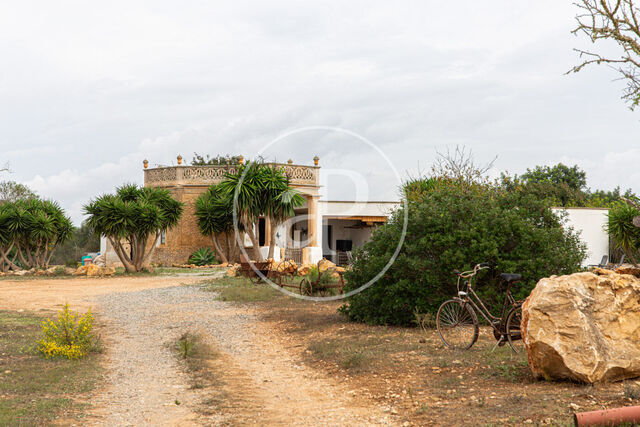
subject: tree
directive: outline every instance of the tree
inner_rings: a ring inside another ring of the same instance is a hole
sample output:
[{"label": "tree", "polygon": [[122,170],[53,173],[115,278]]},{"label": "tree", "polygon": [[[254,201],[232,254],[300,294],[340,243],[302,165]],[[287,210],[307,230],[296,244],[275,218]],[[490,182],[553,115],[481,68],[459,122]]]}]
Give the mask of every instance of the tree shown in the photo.
[{"label": "tree", "polygon": [[87,224],[85,220],[80,227],[75,227],[70,238],[61,245],[58,248],[53,256],[51,261],[54,265],[58,264],[72,263],[72,266],[76,262],[80,261],[81,256],[89,252],[98,252],[100,249],[100,235],[96,234]]},{"label": "tree", "polygon": [[30,199],[38,197],[34,192],[29,189],[26,185],[12,181],[2,181],[0,184],[0,203],[13,202],[22,199]]},{"label": "tree", "polygon": [[131,184],[118,187],[115,194],[104,194],[83,207],[88,216],[87,223],[96,234],[106,236],[121,261],[128,272],[138,272],[143,270],[148,263],[162,232],[172,228],[178,223],[183,211],[183,203],[176,201],[168,190],[157,188],[141,187]]},{"label": "tree", "polygon": [[[577,234],[563,227],[563,220],[552,211],[549,202],[529,194],[507,191],[498,185],[432,177],[430,182],[422,186],[423,196],[409,199],[408,222],[405,241],[396,260],[381,278],[366,290],[349,298],[341,310],[353,320],[378,324],[411,325],[416,308],[420,313],[435,313],[441,302],[455,295],[455,277],[451,272],[455,269],[469,269],[477,263],[488,262],[492,268],[480,277],[476,290],[491,309],[497,310],[506,287],[499,277],[502,272],[521,273],[523,278],[515,290],[518,298],[525,298],[540,278],[555,274],[566,274],[578,271],[585,255],[585,249]],[[389,221],[375,230],[370,241],[354,253],[353,268],[345,273],[347,291],[356,289],[375,277],[390,259],[395,250],[403,230],[404,207],[393,214]],[[414,183],[412,188],[421,187]]]},{"label": "tree", "polygon": [[631,104],[632,109],[636,107],[640,101],[640,9],[634,5],[634,0],[581,0],[575,4],[581,11],[576,17],[578,25],[573,31],[574,34],[585,34],[594,45],[603,41],[615,43],[620,48],[618,56],[605,56],[595,52],[579,49],[575,49],[580,55],[582,62],[567,72],[579,72],[585,67],[592,64],[606,64],[615,68],[627,83],[622,98]]},{"label": "tree", "polygon": [[557,165],[551,167],[547,166],[537,166],[533,169],[528,169],[520,178],[527,184],[542,183],[546,183],[554,185],[560,185],[565,184],[569,189],[576,190],[583,190],[586,186],[586,173],[576,165],[569,167],[559,162]]},{"label": "tree", "polygon": [[20,266],[30,268],[47,268],[56,248],[70,238],[73,228],[71,221],[57,203],[51,201],[34,198],[35,199],[23,199],[12,202],[6,202],[0,205],[0,257],[3,271],[9,268],[14,269],[20,269]]},{"label": "tree", "polygon": [[614,207],[609,210],[607,225],[607,231],[612,239],[615,248],[621,248],[634,265],[637,265],[636,255],[640,246],[640,229],[634,226],[633,219],[640,215],[640,210],[635,206],[622,202],[618,202]]},{"label": "tree", "polygon": [[[196,199],[195,206],[195,214],[197,218],[199,230],[204,236],[211,236],[213,245],[220,260],[224,263],[234,262],[236,260],[238,243],[233,235],[234,231],[233,222],[233,199],[229,197],[224,196],[218,185],[212,185],[207,191]],[[222,245],[219,240],[224,237],[226,240],[226,244]],[[239,229],[243,228],[242,224],[238,224]]]},{"label": "tree", "polygon": [[194,156],[192,160],[191,165],[197,166],[218,165],[236,165],[240,164],[240,160],[241,156],[239,155],[231,156],[233,155],[224,155],[226,156],[219,155],[212,157],[207,154],[204,156],[194,153]]},{"label": "tree", "polygon": [[266,216],[271,223],[271,234],[269,238],[269,258],[272,258],[275,245],[275,232],[276,226],[286,219],[294,215],[294,209],[304,203],[302,196],[289,185],[289,181],[282,169],[257,162],[248,162],[239,168],[236,174],[227,173],[224,180],[216,186],[220,196],[236,203],[236,211],[239,222],[251,240],[253,248],[253,256],[256,261],[263,261],[259,248],[259,244],[254,227],[261,215]]},{"label": "tree", "polygon": [[288,179],[281,169],[274,167],[265,166],[262,172],[263,212],[270,224],[270,234],[268,237],[269,246],[268,259],[273,259],[276,245],[276,232],[277,226],[281,224],[289,218],[295,216],[295,208],[304,205],[304,198],[299,192],[291,187]]}]

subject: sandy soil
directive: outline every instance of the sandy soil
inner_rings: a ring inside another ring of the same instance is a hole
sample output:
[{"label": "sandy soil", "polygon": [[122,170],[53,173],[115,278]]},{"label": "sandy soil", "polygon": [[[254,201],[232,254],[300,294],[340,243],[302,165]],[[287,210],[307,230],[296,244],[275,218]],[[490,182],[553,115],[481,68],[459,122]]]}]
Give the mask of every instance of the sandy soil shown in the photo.
[{"label": "sandy soil", "polygon": [[85,311],[95,303],[95,298],[99,296],[114,293],[138,291],[138,290],[159,288],[174,285],[198,283],[207,278],[207,276],[193,274],[194,275],[182,275],[176,276],[109,277],[101,278],[83,277],[22,280],[0,280],[0,309],[13,310],[58,310],[64,303],[69,303],[74,311]]},{"label": "sandy soil", "polygon": [[[105,355],[105,381],[91,401],[94,407],[87,422],[94,425],[324,425],[395,425],[394,418],[369,402],[356,399],[348,386],[323,372],[305,366],[290,348],[249,306],[217,301],[215,294],[193,285],[207,278],[195,276],[165,276],[21,280],[0,282],[0,309],[55,310],[67,301],[74,310],[92,308],[101,326],[101,333],[107,349]],[[187,331],[197,331],[220,355],[210,363],[211,372],[218,380],[216,388],[192,388],[190,378],[178,361],[172,347],[180,335]]]}]

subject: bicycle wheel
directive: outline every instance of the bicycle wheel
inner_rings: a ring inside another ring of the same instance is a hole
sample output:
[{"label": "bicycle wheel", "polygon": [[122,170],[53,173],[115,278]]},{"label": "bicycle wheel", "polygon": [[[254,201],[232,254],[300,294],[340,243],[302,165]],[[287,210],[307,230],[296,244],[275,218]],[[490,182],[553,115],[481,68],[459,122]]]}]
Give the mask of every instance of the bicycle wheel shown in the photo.
[{"label": "bicycle wheel", "polygon": [[465,350],[470,348],[477,340],[479,331],[479,327],[477,317],[472,307],[467,303],[457,300],[448,300],[441,305],[437,313],[436,322],[437,329],[441,339],[446,346],[454,349]]},{"label": "bicycle wheel", "polygon": [[510,310],[506,318],[505,329],[509,345],[515,353],[521,353],[525,351],[524,345],[521,334],[522,309],[520,305]]}]

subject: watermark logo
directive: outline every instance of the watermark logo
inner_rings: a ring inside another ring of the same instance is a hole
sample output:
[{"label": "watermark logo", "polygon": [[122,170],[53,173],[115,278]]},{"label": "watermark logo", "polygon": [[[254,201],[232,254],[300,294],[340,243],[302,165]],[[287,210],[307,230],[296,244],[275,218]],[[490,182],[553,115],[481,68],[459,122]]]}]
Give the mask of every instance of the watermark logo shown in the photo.
[{"label": "watermark logo", "polygon": [[[323,247],[322,239],[328,236],[322,236],[323,222],[323,214],[330,216],[332,212],[324,212],[318,209],[318,200],[317,187],[307,194],[307,213],[300,214],[288,219],[279,225],[279,229],[284,230],[278,241],[294,249],[306,248],[310,256],[321,259],[324,254],[333,255],[337,254],[335,245],[330,250],[327,244]],[[392,256],[374,277],[357,288],[342,294],[330,296],[322,296],[304,295],[290,291],[272,280],[252,262],[248,263],[255,274],[272,287],[289,296],[310,301],[328,301],[344,299],[364,291],[378,281],[394,263],[404,243],[408,222],[408,205],[404,196],[400,202],[403,206],[402,231]],[[367,147],[385,161],[400,187],[403,182],[397,169],[381,148],[365,137],[347,129],[329,126],[308,126],[286,132],[269,142],[255,154],[260,159],[267,150],[288,138],[305,133],[321,131],[339,134]],[[339,176],[351,183],[356,193],[354,200],[367,200],[370,193],[368,182],[362,174],[353,170],[324,168],[320,177],[320,186],[327,184],[331,176]],[[239,178],[234,195],[233,206],[233,218],[235,237],[238,242],[240,250],[245,260],[251,259],[245,248],[245,243],[242,238],[243,234],[238,226],[239,221],[238,198],[249,169],[245,168]],[[341,202],[338,218],[362,217],[366,213],[361,202]]]}]

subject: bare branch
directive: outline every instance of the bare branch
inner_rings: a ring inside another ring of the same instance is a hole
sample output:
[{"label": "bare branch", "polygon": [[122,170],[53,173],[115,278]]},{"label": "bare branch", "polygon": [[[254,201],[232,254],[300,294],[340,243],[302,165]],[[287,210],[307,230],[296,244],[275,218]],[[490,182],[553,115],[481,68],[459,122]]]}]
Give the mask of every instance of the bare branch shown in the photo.
[{"label": "bare branch", "polygon": [[577,26],[571,33],[587,35],[593,44],[601,40],[615,41],[621,49],[620,57],[606,57],[594,52],[579,49],[575,49],[581,59],[586,57],[581,63],[573,67],[567,74],[581,71],[584,67],[594,64],[620,64],[615,69],[628,84],[621,97],[630,103],[633,109],[640,101],[640,28],[638,18],[639,9],[633,4],[633,0],[581,0],[575,4],[582,12],[576,16]]}]

